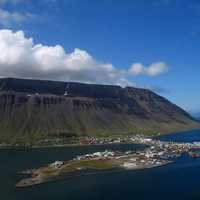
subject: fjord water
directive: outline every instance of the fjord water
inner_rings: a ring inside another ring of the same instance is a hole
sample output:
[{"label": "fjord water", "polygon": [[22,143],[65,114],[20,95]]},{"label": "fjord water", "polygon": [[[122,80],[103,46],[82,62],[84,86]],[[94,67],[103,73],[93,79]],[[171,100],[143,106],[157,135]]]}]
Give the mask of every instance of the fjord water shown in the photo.
[{"label": "fjord water", "polygon": [[[101,146],[75,147],[52,148],[24,150],[0,150],[0,200],[83,200],[103,200],[112,199],[119,200],[146,199],[150,200],[165,199],[193,199],[191,200],[200,199],[200,159],[192,159],[186,153],[174,163],[169,165],[157,168],[134,171],[128,170],[103,172],[99,173],[76,176],[55,182],[52,182],[28,188],[20,189],[15,189],[15,183],[23,177],[17,173],[21,171],[21,170],[43,166],[56,160],[63,160],[72,159],[74,156],[91,152],[102,151],[106,149],[126,151],[127,150],[135,150],[139,148],[144,148],[139,145],[105,145]],[[172,140],[179,142],[185,142],[200,141],[200,130],[192,131],[159,137],[163,140]]]}]

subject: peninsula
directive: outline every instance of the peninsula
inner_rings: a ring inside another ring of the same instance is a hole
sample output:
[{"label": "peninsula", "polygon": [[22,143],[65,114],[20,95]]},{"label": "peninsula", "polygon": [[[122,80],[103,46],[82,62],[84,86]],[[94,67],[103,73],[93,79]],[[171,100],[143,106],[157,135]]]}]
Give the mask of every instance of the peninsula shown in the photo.
[{"label": "peninsula", "polygon": [[38,169],[25,170],[21,173],[31,176],[28,178],[23,179],[16,184],[16,187],[26,187],[41,184],[46,182],[53,181],[63,178],[68,174],[73,174],[74,172],[81,171],[87,174],[87,170],[91,170],[95,172],[102,170],[121,169],[134,170],[157,167],[165,165],[174,162],[176,158],[182,155],[182,153],[187,152],[193,157],[192,149],[196,148],[200,148],[200,144],[196,143],[181,143],[167,142],[156,140],[158,139],[146,138],[139,135],[130,138],[133,143],[142,144],[146,146],[143,150],[135,151],[130,150],[125,152],[111,151],[97,152],[80,156],[78,156],[71,160],[67,161],[56,161]]}]

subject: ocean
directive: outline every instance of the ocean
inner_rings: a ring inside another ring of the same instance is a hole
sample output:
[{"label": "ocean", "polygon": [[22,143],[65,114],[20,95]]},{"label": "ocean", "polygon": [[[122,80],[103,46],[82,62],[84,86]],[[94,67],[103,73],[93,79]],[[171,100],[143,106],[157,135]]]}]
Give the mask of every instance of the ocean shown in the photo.
[{"label": "ocean", "polygon": [[[67,147],[32,149],[26,150],[22,149],[16,150],[0,150],[0,200],[113,200],[131,200],[136,199],[143,200],[180,200],[178,199],[196,200],[200,200],[200,159],[194,159],[185,154],[184,154],[173,163],[168,165],[156,168],[135,171],[129,170],[115,171],[101,171],[97,173],[85,174],[80,174],[76,176],[68,177],[62,180],[39,185],[27,188],[16,189],[15,184],[23,177],[19,173],[21,170],[40,167],[56,160],[68,160],[78,155],[99,151],[110,150],[118,150],[123,151],[132,150],[136,150],[144,147],[140,145],[126,144],[114,145],[110,145],[75,147]],[[185,142],[200,141],[200,130],[193,130],[195,131],[184,132],[160,137],[161,140],[172,140],[178,142]]]}]

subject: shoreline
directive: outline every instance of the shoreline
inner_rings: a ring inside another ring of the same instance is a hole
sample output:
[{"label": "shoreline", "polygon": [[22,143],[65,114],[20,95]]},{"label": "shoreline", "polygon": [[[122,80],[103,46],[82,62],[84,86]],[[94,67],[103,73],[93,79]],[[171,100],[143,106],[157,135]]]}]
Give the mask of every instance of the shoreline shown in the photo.
[{"label": "shoreline", "polygon": [[70,178],[82,176],[87,176],[87,175],[103,173],[103,174],[108,173],[115,173],[123,171],[135,171],[149,169],[156,168],[168,165],[174,162],[172,161],[166,161],[166,162],[158,164],[144,164],[142,165],[129,168],[120,166],[118,167],[114,167],[110,169],[104,170],[106,169],[101,169],[85,173],[83,172],[80,174],[70,174],[70,175],[66,177],[64,176],[60,176],[54,177],[50,179],[46,179],[42,177],[30,178],[26,178],[17,183],[15,186],[17,189],[31,187],[39,185],[44,184],[51,182],[54,182],[67,179]]},{"label": "shoreline", "polygon": [[81,147],[96,146],[115,145],[142,145],[138,143],[129,142],[131,143],[126,143],[120,142],[122,143],[110,143],[94,144],[74,144],[58,145],[51,145],[47,146],[49,145],[43,146],[20,146],[14,147],[16,146],[10,147],[11,146],[0,147],[0,150],[23,150],[28,149],[26,150],[37,149],[42,149],[55,148],[72,147]]},{"label": "shoreline", "polygon": [[[10,150],[27,149],[35,149],[58,148],[66,147],[89,146],[98,146],[105,145],[120,144],[118,145],[125,144],[139,144],[136,142],[120,142],[116,143],[106,143],[88,144],[82,144],[76,143],[72,144],[48,145],[35,145],[29,146],[21,145],[17,146],[8,144],[4,146],[0,146],[0,150]],[[148,136],[148,138],[155,139],[159,139],[159,137],[171,135],[182,133],[187,133],[189,131],[200,131],[200,129],[191,129],[187,130],[179,131],[177,132],[165,133],[153,136]],[[129,135],[131,136],[135,136],[134,133],[133,135]],[[138,135],[143,135],[141,134],[140,134]]]},{"label": "shoreline", "polygon": [[[72,174],[77,171],[72,171],[68,176],[62,175],[63,174],[50,178],[42,177],[42,176],[27,178],[23,179],[16,184],[15,187],[19,189],[20,188],[24,188],[31,187],[47,183],[52,182],[54,182],[67,179],[70,178],[82,176],[85,176],[93,174],[97,174],[102,173],[102,174],[107,173],[115,173],[123,171],[135,171],[149,169],[156,168],[168,165],[174,162],[175,161],[171,161],[167,160],[166,161],[158,164],[154,163],[155,164],[142,164],[134,167],[130,167],[118,166],[112,165],[114,166],[108,169],[92,169],[95,171],[87,172],[82,172],[79,174]],[[34,171],[32,172],[27,173],[27,175],[30,175],[34,173]]]}]

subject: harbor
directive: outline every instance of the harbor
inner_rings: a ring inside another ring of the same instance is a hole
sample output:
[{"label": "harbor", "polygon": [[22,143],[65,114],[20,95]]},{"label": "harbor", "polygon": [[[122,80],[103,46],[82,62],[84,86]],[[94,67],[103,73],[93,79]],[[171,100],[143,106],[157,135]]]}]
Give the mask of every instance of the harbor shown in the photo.
[{"label": "harbor", "polygon": [[191,157],[195,157],[193,151],[199,149],[200,149],[200,145],[194,142],[192,143],[183,143],[160,141],[160,140],[137,135],[130,138],[133,143],[141,144],[147,146],[142,150],[135,151],[129,150],[124,152],[120,151],[112,151],[108,150],[91,153],[75,156],[72,160],[64,161],[58,160],[46,166],[36,169],[22,171],[23,174],[29,175],[29,178],[23,179],[16,184],[16,187],[26,187],[41,184],[47,182],[56,180],[60,177],[78,171],[82,171],[93,170],[95,171],[111,169],[137,170],[159,167],[173,163],[179,157],[184,153],[188,153]]}]

